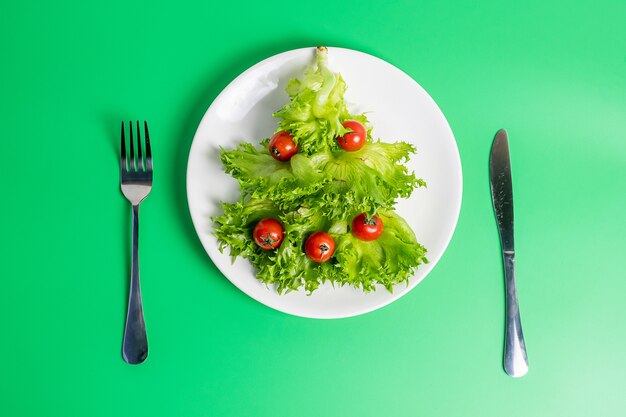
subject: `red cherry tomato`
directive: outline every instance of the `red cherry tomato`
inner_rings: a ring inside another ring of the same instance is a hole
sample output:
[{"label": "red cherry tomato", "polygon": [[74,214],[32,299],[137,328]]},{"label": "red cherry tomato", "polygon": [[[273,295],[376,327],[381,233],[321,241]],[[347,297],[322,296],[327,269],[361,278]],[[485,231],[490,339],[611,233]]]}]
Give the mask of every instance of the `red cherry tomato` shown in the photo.
[{"label": "red cherry tomato", "polygon": [[344,128],[352,131],[345,134],[345,135],[337,138],[338,143],[340,147],[347,151],[351,152],[356,151],[360,149],[364,146],[366,142],[367,134],[365,127],[360,122],[352,120],[348,120],[343,123]]},{"label": "red cherry tomato", "polygon": [[276,159],[280,161],[285,161],[290,160],[292,156],[296,154],[298,150],[297,146],[293,139],[293,136],[289,133],[285,131],[281,131],[272,136],[269,143],[269,150],[271,155]]},{"label": "red cherry tomato", "polygon": [[383,223],[379,216],[374,215],[372,218],[368,219],[365,213],[361,213],[353,219],[352,226],[352,234],[359,239],[365,241],[372,241],[379,238],[383,231]]},{"label": "red cherry tomato", "polygon": [[335,249],[335,243],[332,237],[327,232],[315,232],[306,239],[305,246],[305,254],[313,261],[319,263],[325,262],[331,258]]},{"label": "red cherry tomato", "polygon": [[264,218],[257,223],[253,232],[253,236],[256,244],[260,247],[267,250],[277,249],[284,239],[283,228],[280,222],[272,218]]}]

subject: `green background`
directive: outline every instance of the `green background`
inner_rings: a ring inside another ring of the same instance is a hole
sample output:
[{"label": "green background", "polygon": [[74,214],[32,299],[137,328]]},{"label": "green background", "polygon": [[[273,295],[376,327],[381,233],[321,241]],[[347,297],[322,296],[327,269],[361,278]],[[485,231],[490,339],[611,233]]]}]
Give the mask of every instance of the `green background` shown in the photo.
[{"label": "green background", "polygon": [[[626,415],[626,276],[624,262],[626,247],[626,1],[586,1],[383,2],[322,0],[314,2],[198,2],[4,3],[0,6],[0,178],[2,190],[0,292],[0,416],[35,416],[621,416]],[[458,226],[449,248],[429,277],[407,296],[382,309],[360,317],[330,321],[296,318],[267,308],[244,295],[215,269],[195,234],[186,205],[185,176],[187,156],[196,127],[213,98],[240,72],[262,59],[285,50],[320,44],[353,48],[381,57],[408,73],[428,91],[444,112],[456,137],[463,165],[464,195]],[[118,159],[119,124],[122,119],[146,119],[150,122],[155,162],[155,186],[142,208],[141,248],[142,286],[150,346],[148,362],[139,366],[127,366],[120,357],[129,270],[130,208],[119,192]],[[504,290],[498,238],[489,194],[488,157],[492,137],[501,126],[509,130],[515,192],[518,288],[530,363],[527,377],[511,379],[502,370]]]}]

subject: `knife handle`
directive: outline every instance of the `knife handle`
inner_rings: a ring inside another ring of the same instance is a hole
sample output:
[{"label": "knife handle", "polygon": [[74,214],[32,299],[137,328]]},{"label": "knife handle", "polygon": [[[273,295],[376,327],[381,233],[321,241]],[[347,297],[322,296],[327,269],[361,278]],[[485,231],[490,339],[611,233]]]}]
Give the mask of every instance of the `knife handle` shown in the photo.
[{"label": "knife handle", "polygon": [[528,362],[526,348],[522,330],[516,286],[515,273],[515,256],[513,251],[504,251],[505,286],[506,290],[506,323],[505,336],[504,359],[504,368],[508,375],[515,377],[520,377],[526,374],[528,370]]}]

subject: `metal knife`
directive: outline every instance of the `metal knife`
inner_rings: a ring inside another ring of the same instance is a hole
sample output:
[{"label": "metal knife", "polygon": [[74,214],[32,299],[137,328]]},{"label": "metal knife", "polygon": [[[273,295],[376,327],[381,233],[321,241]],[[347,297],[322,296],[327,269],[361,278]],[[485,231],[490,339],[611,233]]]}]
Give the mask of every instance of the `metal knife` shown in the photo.
[{"label": "metal knife", "polygon": [[504,356],[504,369],[511,377],[520,377],[526,374],[528,370],[528,359],[522,330],[516,286],[515,271],[514,224],[513,198],[510,159],[507,132],[502,129],[497,132],[492,145],[490,159],[490,179],[493,204],[500,237],[504,263],[506,298],[506,318]]}]

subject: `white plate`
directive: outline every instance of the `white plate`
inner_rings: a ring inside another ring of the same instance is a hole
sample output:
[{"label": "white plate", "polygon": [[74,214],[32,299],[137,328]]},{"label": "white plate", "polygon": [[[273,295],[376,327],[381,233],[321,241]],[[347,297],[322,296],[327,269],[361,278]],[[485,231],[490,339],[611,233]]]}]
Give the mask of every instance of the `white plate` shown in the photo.
[{"label": "white plate", "polygon": [[351,287],[334,288],[328,282],[308,297],[303,290],[283,295],[259,282],[249,261],[239,258],[233,263],[230,256],[219,252],[210,217],[221,214],[220,201],[233,202],[239,198],[238,182],[224,172],[219,159],[219,147],[232,148],[244,141],[256,143],[262,139],[271,136],[277,127],[277,120],[271,115],[289,100],[283,89],[291,78],[302,76],[303,70],[314,62],[315,48],[303,48],[279,54],[262,61],[241,74],[225,88],[208,109],[197,130],[189,155],[187,174],[188,203],[195,228],[204,248],[220,271],[237,287],[254,299],[277,310],[298,316],[314,318],[342,318],[365,313],[387,305],[410,291],[432,270],[444,252],[455,229],[461,204],[462,184],[461,164],[455,140],[446,119],[432,98],[412,79],[399,69],[380,59],[364,53],[342,48],[329,48],[329,64],[332,69],[341,73],[347,84],[346,100],[351,113],[366,112],[373,127],[373,137],[386,141],[404,140],[415,145],[419,152],[410,159],[409,168],[428,183],[428,188],[417,189],[410,199],[398,203],[397,210],[410,224],[419,240],[427,249],[430,263],[420,266],[408,285],[397,285],[392,295],[382,287],[370,294]]}]

